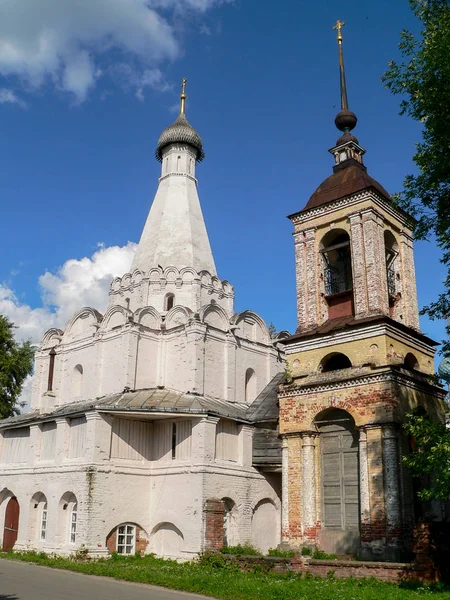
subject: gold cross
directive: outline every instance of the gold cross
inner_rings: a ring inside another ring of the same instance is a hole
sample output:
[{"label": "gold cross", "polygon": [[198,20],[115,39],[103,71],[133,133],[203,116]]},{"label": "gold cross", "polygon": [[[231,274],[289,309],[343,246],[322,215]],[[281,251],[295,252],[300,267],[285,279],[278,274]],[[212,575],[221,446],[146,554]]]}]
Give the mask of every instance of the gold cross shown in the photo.
[{"label": "gold cross", "polygon": [[185,87],[187,82],[187,78],[185,76],[182,80],[182,95],[185,95]]},{"label": "gold cross", "polygon": [[337,21],[335,26],[334,24],[333,29],[336,30],[337,30],[337,38],[338,42],[342,42],[343,39],[341,30],[342,28],[345,24],[345,22],[338,20]]}]

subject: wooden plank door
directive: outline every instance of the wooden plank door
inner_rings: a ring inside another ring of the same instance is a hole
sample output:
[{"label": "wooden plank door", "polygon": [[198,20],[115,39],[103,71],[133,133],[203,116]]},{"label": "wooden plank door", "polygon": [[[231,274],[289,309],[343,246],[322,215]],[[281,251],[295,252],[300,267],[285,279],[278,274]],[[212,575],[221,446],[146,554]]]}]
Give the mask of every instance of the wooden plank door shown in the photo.
[{"label": "wooden plank door", "polygon": [[358,459],[358,446],[351,431],[334,426],[327,426],[328,431],[321,432],[320,440],[322,457],[322,487],[323,509],[323,524],[325,528],[346,530],[359,528],[359,492]]},{"label": "wooden plank door", "polygon": [[18,531],[20,508],[16,497],[11,497],[6,508],[3,541],[3,551],[7,551],[12,550],[16,542],[18,534]]}]

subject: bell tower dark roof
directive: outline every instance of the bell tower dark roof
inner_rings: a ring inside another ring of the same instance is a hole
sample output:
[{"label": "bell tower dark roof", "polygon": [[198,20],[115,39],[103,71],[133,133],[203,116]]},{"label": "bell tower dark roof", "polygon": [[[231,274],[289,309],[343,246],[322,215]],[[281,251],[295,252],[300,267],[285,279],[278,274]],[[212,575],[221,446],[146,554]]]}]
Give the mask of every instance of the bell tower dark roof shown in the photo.
[{"label": "bell tower dark roof", "polygon": [[351,133],[357,123],[357,117],[348,107],[348,102],[342,44],[342,27],[345,23],[338,20],[334,28],[337,32],[337,37],[339,53],[340,79],[341,109],[335,119],[335,125],[343,133],[338,139],[335,146],[328,151],[335,157],[335,163],[332,174],[322,182],[312,195],[304,208],[299,212],[304,212],[316,207],[330,203],[344,197],[370,188],[374,189],[386,199],[390,198],[388,192],[374,179],[370,177],[363,162],[364,149],[360,146],[357,138]]}]

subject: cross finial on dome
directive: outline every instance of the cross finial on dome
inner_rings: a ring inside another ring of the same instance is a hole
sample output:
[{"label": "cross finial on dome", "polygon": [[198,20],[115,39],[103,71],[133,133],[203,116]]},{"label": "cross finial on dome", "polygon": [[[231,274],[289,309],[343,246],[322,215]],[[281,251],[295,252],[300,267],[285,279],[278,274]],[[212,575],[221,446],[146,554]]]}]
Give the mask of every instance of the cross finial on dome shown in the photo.
[{"label": "cross finial on dome", "polygon": [[180,100],[181,98],[180,114],[185,114],[185,102],[186,98],[185,87],[187,82],[187,78],[185,76],[182,80],[181,91]]}]

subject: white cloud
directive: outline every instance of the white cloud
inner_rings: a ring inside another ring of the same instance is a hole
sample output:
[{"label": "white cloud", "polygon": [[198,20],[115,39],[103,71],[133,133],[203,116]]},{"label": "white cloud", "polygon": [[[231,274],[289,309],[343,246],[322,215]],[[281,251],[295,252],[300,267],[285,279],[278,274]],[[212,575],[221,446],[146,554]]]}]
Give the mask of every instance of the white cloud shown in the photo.
[{"label": "white cloud", "polygon": [[107,52],[113,50],[117,61],[132,64],[131,71],[137,95],[141,96],[146,86],[165,89],[164,77],[159,74],[159,65],[166,60],[172,61],[181,55],[180,38],[174,26],[169,21],[171,11],[177,14],[177,20],[181,15],[186,17],[193,12],[202,13],[215,6],[232,0],[16,0],[0,0],[0,74],[10,77],[17,77],[24,86],[32,90],[51,82],[57,89],[71,94],[77,102],[82,102],[101,75],[109,72],[104,64],[108,59]]},{"label": "white cloud", "polygon": [[19,340],[30,340],[34,343],[39,343],[45,331],[52,327],[64,327],[75,311],[85,306],[91,306],[103,312],[107,305],[109,289],[112,279],[117,276],[121,276],[129,270],[137,245],[130,242],[122,247],[115,246],[107,247],[102,246],[90,257],[67,260],[55,274],[47,272],[39,278],[42,302],[42,306],[35,308],[21,302],[10,286],[0,283],[0,313],[9,317],[17,327],[16,336]]},{"label": "white cloud", "polygon": [[[6,315],[16,326],[15,336],[20,341],[29,340],[33,343],[38,344],[47,330],[52,327],[58,327],[63,329],[75,311],[85,306],[90,306],[102,312],[107,307],[110,284],[114,277],[123,275],[129,270],[137,245],[129,241],[125,247],[116,246],[106,247],[99,245],[99,249],[90,257],[67,260],[55,274],[47,272],[38,279],[41,291],[42,307],[32,308],[27,304],[21,303],[14,291],[7,284],[0,284],[0,314]],[[31,400],[32,376],[26,378],[19,402],[25,404],[24,411],[29,410]]]},{"label": "white cloud", "polygon": [[26,103],[22,99],[17,96],[15,92],[10,89],[4,88],[0,88],[0,104],[8,103],[11,104],[17,104],[22,108],[26,108]]}]

